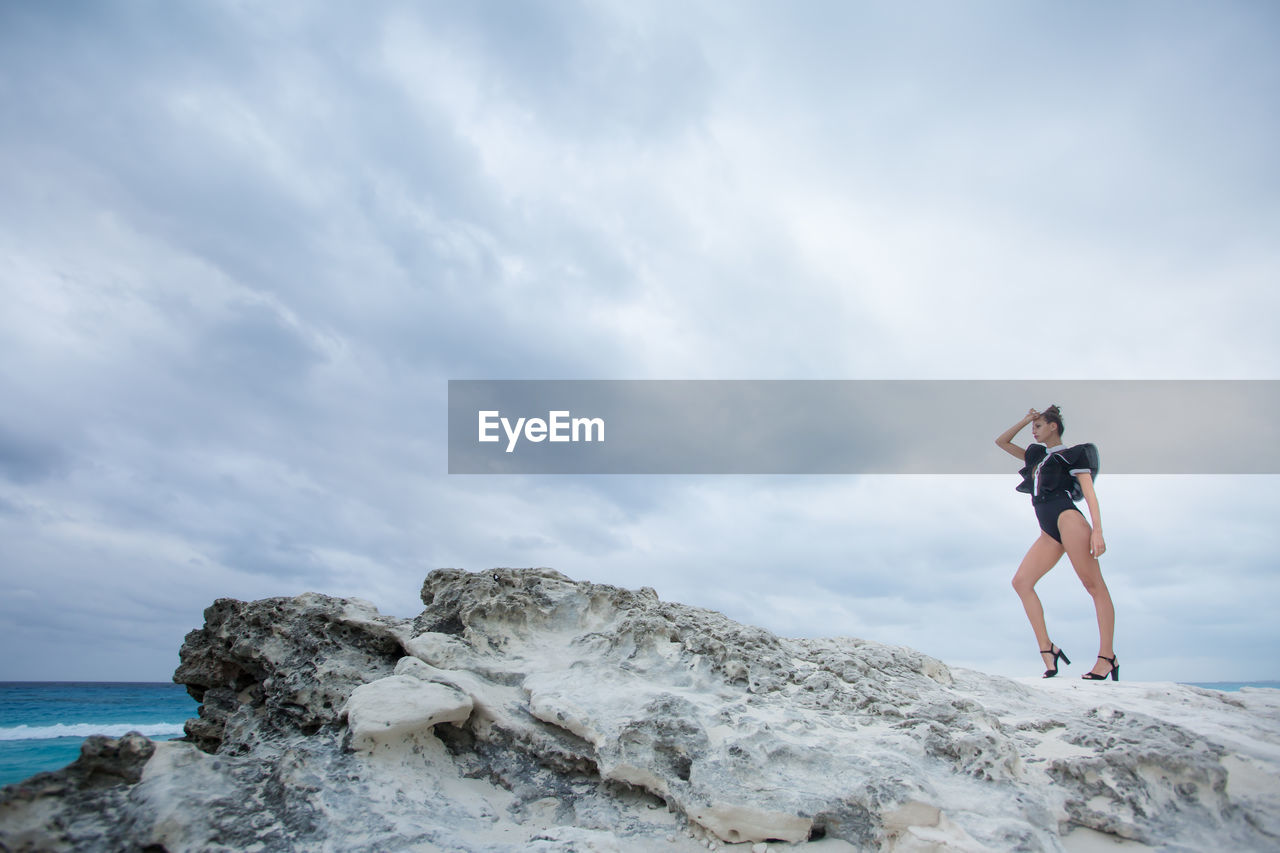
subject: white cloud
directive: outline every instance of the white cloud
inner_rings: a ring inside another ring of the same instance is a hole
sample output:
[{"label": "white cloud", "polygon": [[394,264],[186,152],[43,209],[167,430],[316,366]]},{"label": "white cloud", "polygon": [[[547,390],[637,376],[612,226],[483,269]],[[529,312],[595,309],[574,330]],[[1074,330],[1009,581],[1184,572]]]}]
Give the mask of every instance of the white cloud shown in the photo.
[{"label": "white cloud", "polygon": [[[297,5],[97,9],[90,17],[9,4],[0,17],[0,269],[0,528],[0,642],[25,650],[0,677],[167,678],[182,633],[213,598],[318,591],[366,597],[403,616],[413,612],[421,576],[435,566],[550,565],[576,577],[659,591],[785,633],[857,633],[1003,672],[1039,667],[1008,579],[1036,530],[1013,479],[982,478],[450,477],[444,473],[446,378],[1274,378],[1277,201],[1274,12],[1254,6],[988,7],[864,5],[404,4],[354,12]],[[1102,495],[1127,673],[1156,678],[1272,678],[1269,621],[1251,604],[1270,593],[1275,507],[1268,478],[1102,478]],[[1044,583],[1051,611],[1086,659],[1092,615],[1065,561]],[[73,629],[106,632],[93,660],[77,662]],[[992,412],[992,436],[1020,414]]]}]

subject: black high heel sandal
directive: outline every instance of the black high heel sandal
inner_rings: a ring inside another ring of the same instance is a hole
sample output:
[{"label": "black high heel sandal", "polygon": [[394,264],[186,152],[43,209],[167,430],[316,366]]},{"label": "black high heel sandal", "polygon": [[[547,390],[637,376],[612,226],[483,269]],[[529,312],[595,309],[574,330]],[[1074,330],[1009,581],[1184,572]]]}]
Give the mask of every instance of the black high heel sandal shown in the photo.
[{"label": "black high heel sandal", "polygon": [[1083,675],[1081,679],[1090,680],[1105,680],[1109,677],[1114,681],[1118,681],[1118,664],[1115,656],[1109,657],[1099,655],[1098,658],[1107,661],[1111,664],[1111,668],[1109,672],[1101,675],[1090,672]]},{"label": "black high heel sandal", "polygon": [[1046,670],[1042,677],[1047,678],[1055,677],[1058,672],[1057,662],[1060,658],[1067,666],[1072,663],[1062,650],[1052,643],[1050,650],[1041,650],[1042,654],[1053,654],[1052,668]]}]

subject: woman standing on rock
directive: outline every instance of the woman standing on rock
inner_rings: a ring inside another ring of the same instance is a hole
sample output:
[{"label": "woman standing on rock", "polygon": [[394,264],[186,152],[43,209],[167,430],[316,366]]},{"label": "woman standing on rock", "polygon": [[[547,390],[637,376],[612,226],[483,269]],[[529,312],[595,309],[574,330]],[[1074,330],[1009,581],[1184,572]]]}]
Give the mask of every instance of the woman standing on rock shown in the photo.
[{"label": "woman standing on rock", "polygon": [[[1063,424],[1059,408],[1054,404],[1042,413],[1034,409],[996,439],[996,444],[1025,463],[1019,473],[1024,481],[1015,488],[1030,495],[1042,532],[1025,555],[1011,583],[1021,599],[1047,665],[1044,677],[1056,677],[1058,660],[1071,664],[1064,652],[1049,640],[1042,604],[1033,587],[1056,564],[1065,551],[1095,606],[1100,638],[1100,651],[1092,671],[1081,676],[1085,679],[1118,681],[1118,665],[1113,648],[1115,610],[1097,560],[1106,550],[1101,527],[1099,507],[1093,484],[1100,466],[1096,447],[1088,442],[1068,448],[1062,442]],[[1034,443],[1024,450],[1011,441],[1029,422]],[[1074,503],[1084,496],[1092,519],[1092,527]]]}]

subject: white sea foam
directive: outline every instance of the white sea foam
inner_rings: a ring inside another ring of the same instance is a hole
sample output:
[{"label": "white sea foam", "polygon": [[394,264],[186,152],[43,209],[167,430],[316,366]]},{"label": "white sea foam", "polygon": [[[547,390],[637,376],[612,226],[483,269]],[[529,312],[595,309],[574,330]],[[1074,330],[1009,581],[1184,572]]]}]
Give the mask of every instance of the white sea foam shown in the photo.
[{"label": "white sea foam", "polygon": [[141,724],[98,724],[90,723],[35,726],[20,725],[11,727],[0,727],[0,741],[39,740],[67,737],[81,738],[97,734],[119,737],[132,731],[138,732],[148,737],[162,737],[180,735],[184,734],[183,723],[173,723],[161,722]]}]

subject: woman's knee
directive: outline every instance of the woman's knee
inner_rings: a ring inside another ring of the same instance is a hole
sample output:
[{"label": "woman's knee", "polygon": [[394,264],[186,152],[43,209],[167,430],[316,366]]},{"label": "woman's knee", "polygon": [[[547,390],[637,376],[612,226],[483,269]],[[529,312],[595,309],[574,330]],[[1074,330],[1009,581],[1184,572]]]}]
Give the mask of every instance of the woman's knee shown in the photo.
[{"label": "woman's knee", "polygon": [[1101,595],[1109,595],[1109,591],[1100,570],[1096,570],[1096,560],[1095,563],[1095,570],[1079,574],[1080,579],[1084,587],[1089,594],[1094,597]]},{"label": "woman's knee", "polygon": [[1011,585],[1018,594],[1024,596],[1033,592],[1037,582],[1048,572],[1048,567],[1038,564],[1024,563],[1017,571],[1011,581]]},{"label": "woman's knee", "polygon": [[1040,537],[1034,542],[1020,564],[1011,582],[1013,588],[1022,594],[1031,592],[1036,584],[1058,561],[1064,552],[1061,544],[1056,542],[1043,532]]},{"label": "woman's knee", "polygon": [[1106,589],[1100,575],[1082,575],[1080,579],[1085,589],[1091,596],[1095,596]]}]

